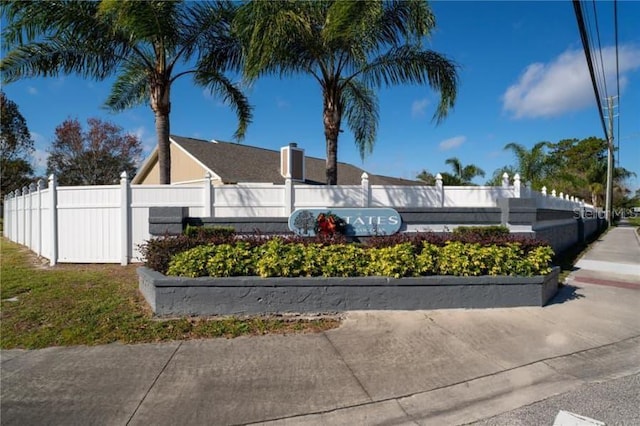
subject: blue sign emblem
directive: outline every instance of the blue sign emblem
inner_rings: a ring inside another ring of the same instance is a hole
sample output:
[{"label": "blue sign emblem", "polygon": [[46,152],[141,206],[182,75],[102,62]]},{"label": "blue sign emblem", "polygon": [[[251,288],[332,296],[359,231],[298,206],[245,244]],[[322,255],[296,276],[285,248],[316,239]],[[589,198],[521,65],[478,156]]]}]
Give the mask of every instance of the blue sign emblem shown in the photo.
[{"label": "blue sign emblem", "polygon": [[288,222],[289,229],[299,235],[304,236],[315,236],[315,229],[319,214],[335,214],[346,223],[344,234],[347,236],[364,236],[389,235],[397,233],[401,227],[402,221],[400,214],[392,208],[334,208],[332,209],[300,209],[293,212],[290,216]]}]

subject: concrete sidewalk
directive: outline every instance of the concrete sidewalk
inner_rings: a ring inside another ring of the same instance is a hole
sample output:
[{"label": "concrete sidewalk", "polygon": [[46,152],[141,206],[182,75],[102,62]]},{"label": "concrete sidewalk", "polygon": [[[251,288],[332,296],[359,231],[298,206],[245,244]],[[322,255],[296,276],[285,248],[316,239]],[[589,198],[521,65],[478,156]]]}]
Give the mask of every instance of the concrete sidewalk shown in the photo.
[{"label": "concrete sidewalk", "polygon": [[[250,337],[137,345],[110,345],[94,347],[51,348],[37,351],[10,350],[1,352],[1,421],[2,425],[52,424],[165,425],[262,424],[287,425],[392,425],[415,424],[454,425],[482,420],[580,387],[587,383],[623,377],[640,372],[640,277],[624,267],[624,273],[599,278],[602,270],[578,268],[552,303],[542,308],[392,312],[350,312],[341,327],[321,334]],[[637,266],[640,261],[640,244],[630,245],[633,229],[620,227],[609,231],[577,264],[595,268],[598,264],[580,262],[595,261]],[[618,244],[627,244],[622,258],[613,254]],[[579,278],[610,281],[618,284],[582,282]]]},{"label": "concrete sidewalk", "polygon": [[569,277],[576,283],[589,283],[633,288],[640,287],[640,237],[632,226],[623,221],[619,226],[611,228],[606,234],[600,237],[575,265],[576,269]]}]

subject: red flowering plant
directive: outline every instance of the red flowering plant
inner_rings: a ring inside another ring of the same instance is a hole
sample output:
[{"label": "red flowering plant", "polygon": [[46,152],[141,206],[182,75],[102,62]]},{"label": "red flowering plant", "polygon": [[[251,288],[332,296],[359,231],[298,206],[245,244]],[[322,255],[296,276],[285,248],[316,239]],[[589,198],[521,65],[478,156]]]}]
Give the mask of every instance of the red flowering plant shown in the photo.
[{"label": "red flowering plant", "polygon": [[330,211],[326,213],[320,213],[317,217],[315,222],[314,231],[317,235],[332,235],[337,234],[344,235],[346,228],[346,222],[341,218],[335,214]]}]

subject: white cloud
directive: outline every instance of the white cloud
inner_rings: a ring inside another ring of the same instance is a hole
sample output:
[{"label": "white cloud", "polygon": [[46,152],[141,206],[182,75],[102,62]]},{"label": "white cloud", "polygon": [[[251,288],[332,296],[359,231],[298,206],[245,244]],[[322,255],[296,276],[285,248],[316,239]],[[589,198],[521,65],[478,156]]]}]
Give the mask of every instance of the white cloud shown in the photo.
[{"label": "white cloud", "polygon": [[450,150],[456,148],[460,146],[466,141],[466,137],[464,136],[457,136],[441,141],[439,144],[439,149],[442,151]]},{"label": "white cloud", "polygon": [[276,105],[278,109],[287,109],[290,107],[290,103],[286,100],[282,98],[278,97],[276,97]]},{"label": "white cloud", "polygon": [[134,130],[129,132],[137,137],[141,141],[143,150],[142,154],[142,158],[138,159],[138,163],[141,163],[151,152],[155,148],[157,141],[155,133],[149,134],[145,127],[141,126]]},{"label": "white cloud", "polygon": [[44,175],[46,171],[47,160],[49,155],[49,153],[44,150],[39,149],[35,149],[31,155],[32,161],[35,171],[36,175]]},{"label": "white cloud", "polygon": [[45,138],[40,134],[32,131],[30,134],[31,139],[33,140],[36,147],[38,146],[42,146],[47,145],[47,142]]},{"label": "white cloud", "polygon": [[210,90],[211,89],[205,88],[203,88],[202,91],[202,96],[206,99],[213,99],[214,96],[213,95]]},{"label": "white cloud", "polygon": [[[576,49],[566,51],[549,63],[532,63],[524,70],[517,83],[510,86],[502,96],[503,109],[511,114],[515,118],[528,118],[557,116],[567,112],[581,109],[594,104],[595,100],[591,81],[583,50]],[[640,48],[628,45],[619,47],[619,65],[621,90],[629,80],[625,74],[640,68]],[[614,93],[616,85],[615,81],[616,71],[614,47],[606,47],[601,50],[604,67],[604,72],[609,92]],[[600,54],[594,54],[592,58],[599,60]]]},{"label": "white cloud", "polygon": [[37,88],[33,87],[34,86],[30,86],[27,88],[27,92],[31,95],[37,95],[38,93],[38,92]]},{"label": "white cloud", "polygon": [[424,116],[426,111],[426,107],[428,106],[429,102],[427,98],[423,98],[423,99],[414,100],[412,103],[411,108],[411,117],[416,118]]}]

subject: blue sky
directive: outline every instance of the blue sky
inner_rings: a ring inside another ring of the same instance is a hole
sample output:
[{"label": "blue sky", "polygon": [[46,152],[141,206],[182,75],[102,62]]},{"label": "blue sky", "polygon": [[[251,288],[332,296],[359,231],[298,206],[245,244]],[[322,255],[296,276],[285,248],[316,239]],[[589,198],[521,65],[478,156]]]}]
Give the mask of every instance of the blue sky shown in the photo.
[{"label": "blue sky", "polygon": [[[362,161],[347,128],[341,135],[339,143],[339,161],[354,163],[372,173],[412,178],[424,168],[433,173],[449,170],[444,160],[455,155],[465,164],[473,163],[485,169],[488,179],[496,168],[515,163],[512,154],[503,150],[504,145],[513,141],[529,147],[542,140],[554,142],[567,138],[604,137],[571,1],[512,2],[477,2],[443,1],[430,3],[437,19],[437,27],[426,47],[447,55],[460,66],[460,82],[457,103],[445,121],[437,126],[431,119],[439,98],[428,87],[402,86],[379,90],[380,118],[377,141],[373,152]],[[2,86],[8,97],[17,103],[36,141],[36,161],[43,165],[57,125],[69,117],[85,122],[90,116],[114,122],[142,139],[147,153],[156,145],[153,115],[148,105],[115,114],[101,108],[111,88],[111,81],[95,82],[68,76],[56,78],[30,79]],[[295,142],[310,156],[325,158],[325,148],[321,111],[322,104],[320,90],[316,82],[304,76],[285,79],[262,78],[246,91],[254,108],[254,120],[243,143],[273,149]],[[620,126],[620,165],[639,175],[628,182],[633,189],[640,188],[640,32],[636,23],[640,15],[640,1],[619,1],[618,10],[621,96],[616,112],[615,126]],[[171,134],[206,139],[231,140],[237,121],[230,109],[187,79],[181,79],[172,88]],[[597,1],[596,6],[604,67],[609,94],[616,95],[613,2]],[[584,3],[593,18],[593,3]]]}]

